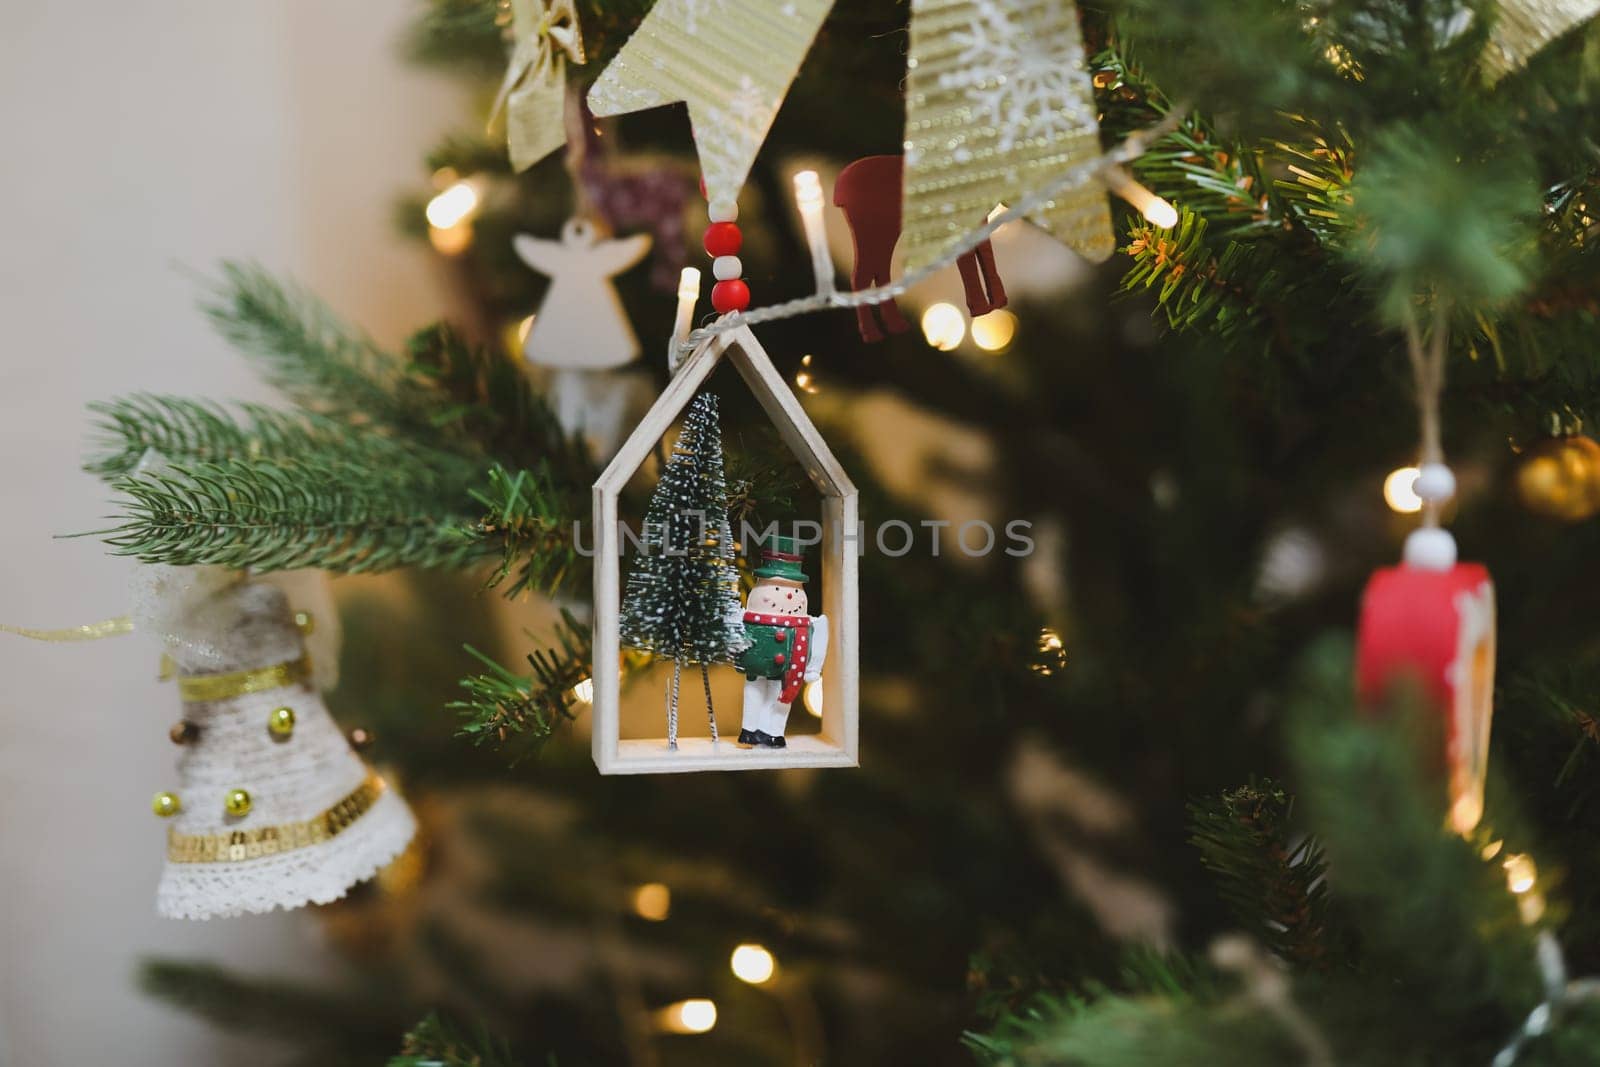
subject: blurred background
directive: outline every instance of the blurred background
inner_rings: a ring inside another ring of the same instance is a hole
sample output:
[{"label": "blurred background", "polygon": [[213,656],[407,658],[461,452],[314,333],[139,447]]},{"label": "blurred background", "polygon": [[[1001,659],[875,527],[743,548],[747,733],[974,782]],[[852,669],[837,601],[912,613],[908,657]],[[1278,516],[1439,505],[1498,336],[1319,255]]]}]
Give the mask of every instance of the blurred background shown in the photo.
[{"label": "blurred background", "polygon": [[[393,202],[422,171],[424,149],[461,116],[465,98],[452,82],[403,64],[396,40],[417,8],[404,0],[250,0],[220,5],[170,0],[137,6],[93,1],[9,11],[0,43],[0,118],[9,164],[0,170],[0,202],[10,205],[0,261],[0,313],[8,327],[0,368],[5,511],[0,622],[41,627],[76,625],[125,613],[130,561],[108,557],[96,540],[51,538],[104,526],[106,495],[79,467],[88,431],[84,403],[139,389],[264,400],[270,393],[196,314],[198,283],[225,256],[253,260],[311,284],[381,340],[393,342],[442,309],[445,293],[427,251],[400,237],[393,224]],[[172,687],[156,682],[157,644],[135,636],[86,646],[0,640],[0,842],[0,1062],[20,1065],[263,1062],[262,1038],[240,1041],[139,994],[134,983],[137,959],[158,949],[291,974],[318,974],[332,964],[318,926],[303,912],[201,924],[158,920],[152,907],[163,829],[149,818],[148,797],[170,771],[173,750],[163,733],[177,710]]]}]

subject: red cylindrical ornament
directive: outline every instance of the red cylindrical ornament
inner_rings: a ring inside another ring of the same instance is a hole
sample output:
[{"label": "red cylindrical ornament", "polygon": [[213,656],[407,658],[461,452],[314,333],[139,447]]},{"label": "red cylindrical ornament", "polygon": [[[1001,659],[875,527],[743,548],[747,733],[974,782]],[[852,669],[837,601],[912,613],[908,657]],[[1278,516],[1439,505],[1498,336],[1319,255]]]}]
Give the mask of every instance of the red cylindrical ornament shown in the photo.
[{"label": "red cylindrical ornament", "polygon": [[1486,568],[1476,563],[1459,563],[1444,571],[1406,565],[1381,569],[1372,576],[1363,595],[1357,641],[1356,678],[1359,698],[1364,705],[1377,707],[1397,682],[1409,677],[1432,709],[1442,716],[1450,826],[1466,835],[1481,819],[1492,715],[1495,656],[1495,606],[1493,586]]}]

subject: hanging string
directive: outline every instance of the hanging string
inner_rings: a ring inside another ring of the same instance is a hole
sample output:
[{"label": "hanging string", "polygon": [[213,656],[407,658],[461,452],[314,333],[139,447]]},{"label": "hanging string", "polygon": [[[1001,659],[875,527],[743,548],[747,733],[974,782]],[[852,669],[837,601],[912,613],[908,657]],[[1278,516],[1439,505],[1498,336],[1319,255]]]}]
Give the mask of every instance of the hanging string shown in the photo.
[{"label": "hanging string", "polygon": [[[1419,415],[1419,465],[1444,462],[1441,433],[1441,402],[1444,377],[1445,358],[1448,342],[1447,308],[1441,300],[1435,306],[1430,335],[1425,338],[1412,308],[1407,307],[1404,322],[1407,352],[1412,371]],[[1427,527],[1438,527],[1442,500],[1424,500],[1421,523]]]},{"label": "hanging string", "polygon": [[1175,107],[1158,123],[1129,135],[1120,145],[1097,158],[1066,169],[1057,178],[1025,196],[955,243],[940,258],[883,286],[849,292],[821,291],[811,296],[748,311],[725,314],[712,323],[691,332],[677,346],[681,353],[689,353],[711,338],[744,326],[791,318],[822,310],[876,305],[903,295],[912,287],[951,265],[989,239],[1004,224],[1038,213],[1052,199],[1069,190],[1096,180],[1105,181],[1108,174],[1143,155],[1155,143],[1177,129],[1187,113],[1186,106]]}]

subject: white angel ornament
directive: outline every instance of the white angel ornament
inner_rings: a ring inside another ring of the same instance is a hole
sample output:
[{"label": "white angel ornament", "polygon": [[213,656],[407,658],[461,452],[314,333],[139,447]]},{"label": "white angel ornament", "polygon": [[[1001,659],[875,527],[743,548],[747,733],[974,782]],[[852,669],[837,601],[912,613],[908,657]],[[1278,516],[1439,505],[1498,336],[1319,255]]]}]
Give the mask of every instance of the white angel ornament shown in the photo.
[{"label": "white angel ornament", "polygon": [[533,363],[549,367],[595,370],[612,368],[631,362],[640,352],[639,344],[610,278],[638,263],[651,249],[651,237],[648,233],[615,240],[600,239],[592,223],[573,218],[564,225],[560,241],[541,239],[525,234],[514,237],[515,253],[529,266],[553,280],[525,342],[524,355]]},{"label": "white angel ornament", "polygon": [[602,239],[592,224],[581,218],[567,221],[559,241],[518,234],[513,241],[514,251],[527,265],[551,278],[551,285],[524,342],[524,355],[531,363],[552,369],[548,393],[560,423],[570,432],[583,431],[599,453],[609,453],[620,434],[630,391],[628,377],[605,373],[635,360],[641,348],[610,278],[638,263],[650,251],[652,240],[648,233],[617,239]]}]

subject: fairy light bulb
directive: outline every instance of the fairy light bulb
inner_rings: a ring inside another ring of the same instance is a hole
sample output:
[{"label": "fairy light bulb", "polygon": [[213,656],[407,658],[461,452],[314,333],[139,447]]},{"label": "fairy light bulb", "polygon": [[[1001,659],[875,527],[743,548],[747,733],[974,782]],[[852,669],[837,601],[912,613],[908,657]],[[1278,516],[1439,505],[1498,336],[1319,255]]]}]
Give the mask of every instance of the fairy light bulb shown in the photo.
[{"label": "fairy light bulb", "polygon": [[769,981],[775,976],[777,969],[776,961],[772,953],[764,947],[758,944],[745,943],[736,947],[730,958],[730,967],[734,975],[742,981],[752,985],[760,985]]},{"label": "fairy light bulb", "polygon": [[673,349],[669,362],[669,369],[675,371],[678,357],[676,349],[690,333],[692,326],[701,283],[701,271],[694,267],[686,267],[681,270],[677,293],[678,301],[673,333]]},{"label": "fairy light bulb", "polygon": [[1138,206],[1144,218],[1153,225],[1163,229],[1170,229],[1178,224],[1179,218],[1178,211],[1172,203],[1157,195],[1151,193],[1148,200]]},{"label": "fairy light bulb", "polygon": [[1452,827],[1459,835],[1466,836],[1477,826],[1483,815],[1484,807],[1482,797],[1470,790],[1455,799],[1450,810],[1450,819]]},{"label": "fairy light bulb", "polygon": [[1011,343],[1015,334],[1018,320],[1014,314],[1005,309],[996,309],[972,320],[971,332],[974,343],[983,351],[998,353],[1004,351]]},{"label": "fairy light bulb", "polygon": [[638,886],[633,892],[631,904],[636,915],[648,921],[657,922],[663,921],[670,915],[671,893],[667,886],[660,883],[648,883]]},{"label": "fairy light bulb", "polygon": [[1505,872],[1508,888],[1515,894],[1521,895],[1532,889],[1537,879],[1537,869],[1531,857],[1524,854],[1512,854],[1504,860],[1502,866]]},{"label": "fairy light bulb", "polygon": [[1420,511],[1423,505],[1422,498],[1415,492],[1415,483],[1420,471],[1418,467],[1408,466],[1393,470],[1385,479],[1383,487],[1384,498],[1391,511],[1402,514],[1413,514]]},{"label": "fairy light bulb", "polygon": [[471,218],[477,211],[481,200],[476,189],[469,181],[459,180],[432,198],[426,206],[425,215],[430,225],[439,229],[449,229]]},{"label": "fairy light bulb", "polygon": [[815,170],[806,169],[796,172],[793,177],[795,197],[811,257],[818,293],[828,293],[834,290],[834,273],[832,261],[827,245],[823,192],[819,176]]},{"label": "fairy light bulb", "polygon": [[592,704],[594,697],[594,683],[592,678],[586,678],[574,685],[569,692],[573,699],[577,702],[585,704]]},{"label": "fairy light bulb", "polygon": [[1177,209],[1169,202],[1140,183],[1125,169],[1117,167],[1103,173],[1103,180],[1109,189],[1139,211],[1144,218],[1153,225],[1165,229],[1171,229],[1179,220]]},{"label": "fairy light bulb", "polygon": [[820,208],[823,203],[823,192],[818,174],[815,170],[808,169],[795,172],[793,180],[797,203],[803,212],[813,208]]},{"label": "fairy light bulb", "polygon": [[802,357],[799,369],[794,377],[794,383],[797,388],[808,394],[815,394],[820,391],[812,368],[813,356],[809,354]]},{"label": "fairy light bulb", "polygon": [[657,1011],[655,1018],[658,1029],[666,1033],[683,1034],[702,1034],[714,1029],[717,1019],[717,1009],[713,1000],[702,998],[695,998],[678,1002]]},{"label": "fairy light bulb", "polygon": [[805,685],[803,692],[803,699],[807,712],[819,720],[823,714],[823,704],[824,698],[822,682],[820,678]]},{"label": "fairy light bulb", "polygon": [[928,306],[921,318],[921,327],[928,345],[942,351],[954,350],[962,343],[966,333],[966,323],[962,312],[950,303],[941,302]]}]

